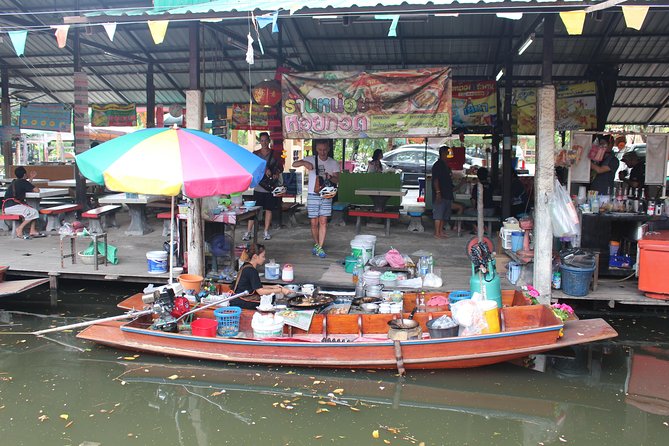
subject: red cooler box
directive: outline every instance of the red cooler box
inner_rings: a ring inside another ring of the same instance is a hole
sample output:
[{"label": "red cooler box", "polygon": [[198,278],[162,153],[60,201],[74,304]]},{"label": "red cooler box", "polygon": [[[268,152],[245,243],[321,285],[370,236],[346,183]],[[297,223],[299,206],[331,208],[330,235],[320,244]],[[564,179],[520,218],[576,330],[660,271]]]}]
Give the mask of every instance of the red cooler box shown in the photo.
[{"label": "red cooler box", "polygon": [[669,231],[661,231],[656,233],[646,234],[643,239],[638,242],[639,252],[639,279],[638,286],[639,290],[645,292],[648,297],[659,299],[669,299],[669,282],[666,278],[669,271]]}]

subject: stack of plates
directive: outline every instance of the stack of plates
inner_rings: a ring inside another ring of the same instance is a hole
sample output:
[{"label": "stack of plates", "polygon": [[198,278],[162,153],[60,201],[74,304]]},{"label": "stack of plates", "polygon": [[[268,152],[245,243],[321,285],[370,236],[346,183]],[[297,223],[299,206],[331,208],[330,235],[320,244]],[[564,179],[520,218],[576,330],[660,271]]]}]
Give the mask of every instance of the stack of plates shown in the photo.
[{"label": "stack of plates", "polygon": [[384,285],[385,289],[397,287],[397,275],[391,272],[387,271],[388,272],[384,272],[380,279],[381,284]]},{"label": "stack of plates", "polygon": [[363,273],[363,279],[365,284],[368,285],[379,285],[380,283],[381,272],[377,271],[368,270]]}]

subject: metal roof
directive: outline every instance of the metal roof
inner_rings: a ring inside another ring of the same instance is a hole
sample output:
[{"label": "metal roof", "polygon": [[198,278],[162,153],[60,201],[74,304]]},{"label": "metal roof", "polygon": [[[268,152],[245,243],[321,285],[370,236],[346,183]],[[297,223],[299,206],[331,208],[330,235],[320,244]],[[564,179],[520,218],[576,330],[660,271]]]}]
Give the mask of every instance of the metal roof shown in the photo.
[{"label": "metal roof", "polygon": [[[513,57],[513,86],[540,85],[543,53],[543,15],[567,9],[578,9],[603,2],[514,0],[407,1],[393,0],[258,1],[242,0],[210,2],[204,5],[169,9],[170,23],[163,43],[155,46],[145,23],[154,6],[150,0],[80,0],[80,13],[49,0],[0,0],[0,32],[18,29],[29,29],[25,56],[17,57],[7,34],[0,34],[0,65],[9,71],[10,94],[17,100],[73,103],[73,44],[72,31],[66,48],[58,49],[50,25],[81,21],[80,27],[82,67],[89,75],[89,103],[146,102],[145,83],[148,64],[153,64],[157,104],[184,103],[189,81],[189,21],[222,16],[219,23],[202,22],[200,37],[201,82],[207,102],[228,103],[249,101],[249,86],[274,76],[279,52],[291,70],[377,70],[449,65],[456,79],[493,79],[508,58]],[[616,67],[618,87],[608,123],[669,124],[669,2],[628,1],[624,4],[653,4],[640,32],[627,28],[619,6],[587,15],[583,36],[569,36],[558,17],[555,25],[553,75],[555,84],[588,81],[600,67]],[[259,31],[265,54],[255,45],[255,64],[249,66],[245,59],[249,8],[261,13],[281,8],[287,9],[279,14],[281,32],[272,34],[269,26]],[[397,37],[388,37],[389,20],[375,20],[372,13],[400,13]],[[118,23],[113,43],[98,23],[114,20]],[[519,57],[514,50],[534,31],[536,41]],[[512,10],[524,13],[521,20],[501,19],[494,14]],[[459,17],[434,15],[458,11]]]}]

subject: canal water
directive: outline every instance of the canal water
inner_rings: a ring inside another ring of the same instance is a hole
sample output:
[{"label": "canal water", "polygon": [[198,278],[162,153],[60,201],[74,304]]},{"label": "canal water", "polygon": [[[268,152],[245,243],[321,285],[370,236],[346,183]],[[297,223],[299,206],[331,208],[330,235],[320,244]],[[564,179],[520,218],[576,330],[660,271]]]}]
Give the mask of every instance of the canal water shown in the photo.
[{"label": "canal water", "polygon": [[281,368],[177,359],[115,350],[76,339],[75,332],[53,334],[50,341],[19,333],[116,314],[115,303],[136,291],[135,285],[66,284],[59,292],[59,310],[53,314],[48,306],[48,290],[35,291],[0,303],[0,331],[15,334],[0,334],[0,431],[1,445],[221,445],[307,445],[330,444],[353,445],[665,445],[669,436],[669,345],[665,313],[611,314],[609,320],[620,333],[620,338],[535,358],[524,365],[506,364],[470,370],[411,372],[403,380],[391,372]]}]

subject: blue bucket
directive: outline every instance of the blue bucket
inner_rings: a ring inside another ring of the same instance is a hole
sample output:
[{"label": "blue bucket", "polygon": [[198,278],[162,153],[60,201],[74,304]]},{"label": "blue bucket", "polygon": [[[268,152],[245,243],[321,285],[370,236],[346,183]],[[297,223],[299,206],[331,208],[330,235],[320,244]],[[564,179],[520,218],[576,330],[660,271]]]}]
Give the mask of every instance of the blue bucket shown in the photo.
[{"label": "blue bucket", "polygon": [[561,265],[562,287],[562,291],[566,294],[571,296],[580,297],[588,295],[591,280],[595,267],[593,266],[589,268],[581,268],[565,265]]},{"label": "blue bucket", "polygon": [[166,273],[168,269],[167,260],[168,256],[167,252],[163,251],[150,251],[146,253],[148,273],[153,274],[161,274]]}]

